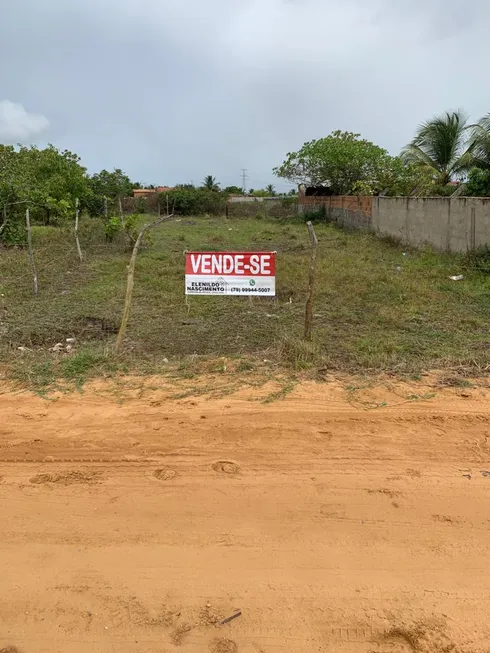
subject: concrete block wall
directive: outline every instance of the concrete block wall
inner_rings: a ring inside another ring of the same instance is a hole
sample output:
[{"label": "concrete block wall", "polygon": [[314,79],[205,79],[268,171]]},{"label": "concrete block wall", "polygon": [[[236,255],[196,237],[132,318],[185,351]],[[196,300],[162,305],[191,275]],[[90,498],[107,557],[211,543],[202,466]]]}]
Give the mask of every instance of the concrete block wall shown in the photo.
[{"label": "concrete block wall", "polygon": [[440,250],[455,252],[462,252],[490,244],[490,198],[458,198],[370,197],[344,196],[321,197],[317,196],[310,197],[300,196],[298,210],[303,212],[324,207],[327,220],[345,228],[365,230],[372,230],[379,234],[392,236],[409,245],[419,247],[430,245]]},{"label": "concrete block wall", "polygon": [[485,245],[490,245],[490,198],[426,198],[398,197],[394,198],[374,197],[373,203],[372,227],[378,233],[395,237],[408,244],[417,247],[429,244],[438,249],[453,252],[462,252]]}]

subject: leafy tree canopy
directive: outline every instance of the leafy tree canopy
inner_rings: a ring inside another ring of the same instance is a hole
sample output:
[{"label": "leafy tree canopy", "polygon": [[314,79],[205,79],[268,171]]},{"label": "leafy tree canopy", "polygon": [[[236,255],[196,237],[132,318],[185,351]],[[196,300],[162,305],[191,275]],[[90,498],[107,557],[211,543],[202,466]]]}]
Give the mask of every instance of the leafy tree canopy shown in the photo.
[{"label": "leafy tree canopy", "polygon": [[476,125],[471,126],[471,133],[469,143],[469,151],[471,154],[471,163],[474,167],[487,170],[490,169],[490,114],[486,114]]},{"label": "leafy tree canopy", "polygon": [[106,197],[109,199],[114,199],[121,197],[130,196],[136,185],[132,183],[129,177],[120,169],[115,169],[111,172],[104,169],[100,172],[93,175],[91,179],[91,186],[93,191],[96,196]]},{"label": "leafy tree canopy", "polygon": [[29,206],[33,220],[40,219],[48,223],[55,223],[65,220],[69,215],[73,215],[76,199],[83,201],[90,193],[89,178],[85,168],[81,165],[79,156],[68,150],[58,150],[52,144],[43,149],[34,146],[28,147],[22,146],[16,147],[0,145],[0,203],[2,207],[2,218],[0,228],[0,236],[3,241],[13,243],[22,242],[24,237],[23,230],[25,207]]},{"label": "leafy tree canopy", "polygon": [[25,201],[46,205],[51,201],[64,201],[74,204],[76,198],[82,198],[87,194],[89,187],[86,170],[80,163],[80,158],[75,154],[67,150],[61,151],[49,144],[47,148],[41,149],[34,146],[28,147],[21,146],[17,149],[10,146],[0,146],[0,197],[4,202]]},{"label": "leafy tree canopy", "polygon": [[175,186],[175,190],[196,190],[196,187],[192,184],[186,183],[182,183],[184,184],[178,184]]},{"label": "leafy tree canopy", "polygon": [[[399,157],[392,157],[387,155],[378,170],[378,178],[373,186],[373,183],[365,185],[365,194],[369,195],[375,192],[379,192],[389,196],[406,196],[410,195],[421,196],[431,195],[435,192],[436,184],[432,172],[428,169],[419,167],[414,164],[407,164]],[[354,190],[361,195],[361,184],[357,183]]]},{"label": "leafy tree canopy", "polygon": [[160,194],[160,200],[163,205],[168,199],[170,207],[173,213],[184,215],[218,214],[223,212],[226,196],[222,193],[215,190],[208,190],[204,188],[188,188],[178,187],[173,190]]},{"label": "leafy tree canopy", "polygon": [[469,196],[480,197],[486,197],[490,196],[490,169],[473,168],[469,173],[468,177],[468,181],[466,185],[465,194]]},{"label": "leafy tree canopy", "polygon": [[237,186],[228,186],[223,189],[223,193],[230,195],[244,195],[244,191],[241,187]]},{"label": "leafy tree canopy", "polygon": [[386,164],[386,160],[389,155],[385,150],[351,132],[335,131],[330,135],[321,139],[308,142],[297,152],[288,153],[287,158],[281,166],[274,169],[274,174],[279,177],[295,183],[303,183],[310,186],[323,185],[331,187],[334,193],[339,195],[353,192],[357,183],[367,184],[372,190],[379,185],[380,172]]}]

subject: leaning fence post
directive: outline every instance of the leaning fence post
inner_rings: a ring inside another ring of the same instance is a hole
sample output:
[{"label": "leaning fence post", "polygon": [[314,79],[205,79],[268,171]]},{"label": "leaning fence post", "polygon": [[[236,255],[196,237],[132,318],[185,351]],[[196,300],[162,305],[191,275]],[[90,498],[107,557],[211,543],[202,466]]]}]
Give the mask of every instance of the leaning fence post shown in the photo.
[{"label": "leaning fence post", "polygon": [[8,221],[7,214],[7,203],[5,203],[3,207],[3,219],[2,224],[0,227],[0,236],[5,229],[7,225],[7,219]]},{"label": "leaning fence post", "polygon": [[128,268],[126,288],[125,298],[122,318],[116,342],[115,349],[116,353],[120,352],[124,341],[132,304],[132,297],[134,282],[134,277],[137,254],[145,234],[149,229],[153,229],[160,224],[173,218],[173,215],[160,216],[158,219],[151,223],[144,225],[139,234],[135,243]]},{"label": "leaning fence post", "polygon": [[310,263],[308,286],[308,293],[305,312],[305,327],[304,336],[305,340],[312,341],[313,304],[314,298],[314,287],[316,275],[316,268],[318,245],[318,241],[312,222],[308,221],[306,224],[309,232],[312,248]]},{"label": "leaning fence post", "polygon": [[120,221],[121,225],[124,230],[125,224],[124,215],[121,197],[119,194],[118,198],[118,202]]},{"label": "leaning fence post", "polygon": [[34,293],[37,297],[38,293],[38,275],[33,252],[30,219],[29,207],[26,210],[26,227],[29,258],[33,275],[34,289]]},{"label": "leaning fence post", "polygon": [[80,212],[79,207],[79,200],[77,197],[76,201],[75,222],[75,237],[77,250],[80,261],[81,262],[83,261],[83,257],[79,239],[79,216]]}]

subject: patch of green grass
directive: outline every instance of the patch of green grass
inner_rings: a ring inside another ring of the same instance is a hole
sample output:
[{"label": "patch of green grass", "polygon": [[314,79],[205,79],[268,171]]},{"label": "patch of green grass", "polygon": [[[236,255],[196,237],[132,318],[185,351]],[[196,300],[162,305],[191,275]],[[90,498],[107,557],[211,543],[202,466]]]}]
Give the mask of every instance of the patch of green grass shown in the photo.
[{"label": "patch of green grass", "polygon": [[[198,217],[167,223],[152,232],[152,244],[142,249],[137,259],[132,311],[124,351],[116,361],[111,353],[122,310],[129,256],[122,242],[106,243],[102,222],[85,218],[80,225],[84,263],[78,260],[73,234],[69,230],[34,228],[34,245],[41,292],[34,298],[27,252],[17,249],[0,251],[0,354],[12,375],[38,387],[53,385],[55,379],[65,379],[77,386],[94,374],[110,374],[124,369],[148,374],[164,368],[164,359],[174,362],[169,373],[190,379],[201,372],[199,361],[214,356],[218,369],[225,357],[245,361],[233,368],[240,373],[264,360],[301,372],[316,368],[360,372],[389,370],[412,375],[427,369],[458,368],[480,372],[490,368],[490,339],[488,335],[490,276],[467,264],[469,259],[428,250],[414,251],[367,233],[344,232],[329,224],[316,224],[319,252],[314,310],[313,343],[304,343],[302,336],[310,251],[308,231],[303,223],[269,219]],[[184,297],[184,250],[277,250],[277,298]],[[75,353],[61,357],[49,352],[50,347],[76,337]],[[447,277],[463,273],[464,279],[456,283]],[[33,350],[20,357],[18,346]]]},{"label": "patch of green grass", "polygon": [[284,383],[282,387],[278,390],[270,393],[263,399],[262,398],[262,403],[267,404],[275,402],[281,400],[283,400],[293,391],[297,384],[297,382],[293,381],[289,381]]},{"label": "patch of green grass", "polygon": [[429,400],[435,397],[437,395],[434,393],[425,393],[423,394],[410,394],[407,398],[408,401],[422,401]]},{"label": "patch of green grass", "polygon": [[453,375],[443,375],[440,379],[439,377],[438,383],[440,386],[462,388],[466,388],[466,389],[475,387],[474,383],[460,375],[451,374]]},{"label": "patch of green grass", "polygon": [[97,377],[106,377],[127,371],[127,365],[119,361],[109,352],[105,352],[90,345],[85,345],[79,351],[72,354],[47,352],[40,350],[17,356],[11,361],[9,368],[10,378],[24,386],[29,387],[42,395],[57,390],[61,391],[82,387],[87,380]]},{"label": "patch of green grass", "polygon": [[253,362],[249,360],[240,360],[236,368],[236,372],[239,373],[244,373],[253,371],[255,368],[255,366]]}]

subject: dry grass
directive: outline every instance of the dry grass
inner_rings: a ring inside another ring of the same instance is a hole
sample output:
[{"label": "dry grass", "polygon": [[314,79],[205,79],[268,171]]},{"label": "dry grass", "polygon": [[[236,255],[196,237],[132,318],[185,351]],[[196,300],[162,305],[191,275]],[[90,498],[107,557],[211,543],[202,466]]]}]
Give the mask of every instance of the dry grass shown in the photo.
[{"label": "dry grass", "polygon": [[[40,295],[34,298],[26,251],[18,250],[0,251],[0,350],[8,375],[37,387],[51,386],[57,377],[81,384],[89,376],[127,371],[152,372],[167,369],[166,358],[181,375],[197,373],[200,361],[222,357],[239,361],[235,368],[253,369],[259,360],[300,370],[320,367],[344,371],[385,370],[407,373],[433,368],[446,369],[460,368],[475,373],[488,370],[490,363],[488,327],[490,316],[490,277],[477,270],[468,270],[462,258],[428,251],[405,251],[400,246],[363,233],[347,233],[325,224],[316,227],[320,245],[313,344],[303,343],[302,335],[309,248],[308,234],[304,224],[247,219],[228,220],[202,217],[166,224],[152,234],[153,243],[139,254],[136,269],[134,303],[124,355],[116,359],[111,352],[122,309],[128,256],[121,243],[105,244],[101,224],[87,219],[82,224],[81,239],[86,261],[79,263],[72,234],[49,228],[35,228],[34,246],[40,278]],[[278,250],[277,299],[193,297],[185,299],[183,277],[185,249],[222,250]],[[78,339],[74,354],[50,353],[50,347],[71,337]],[[447,277],[464,272],[465,279],[456,283]]]}]

